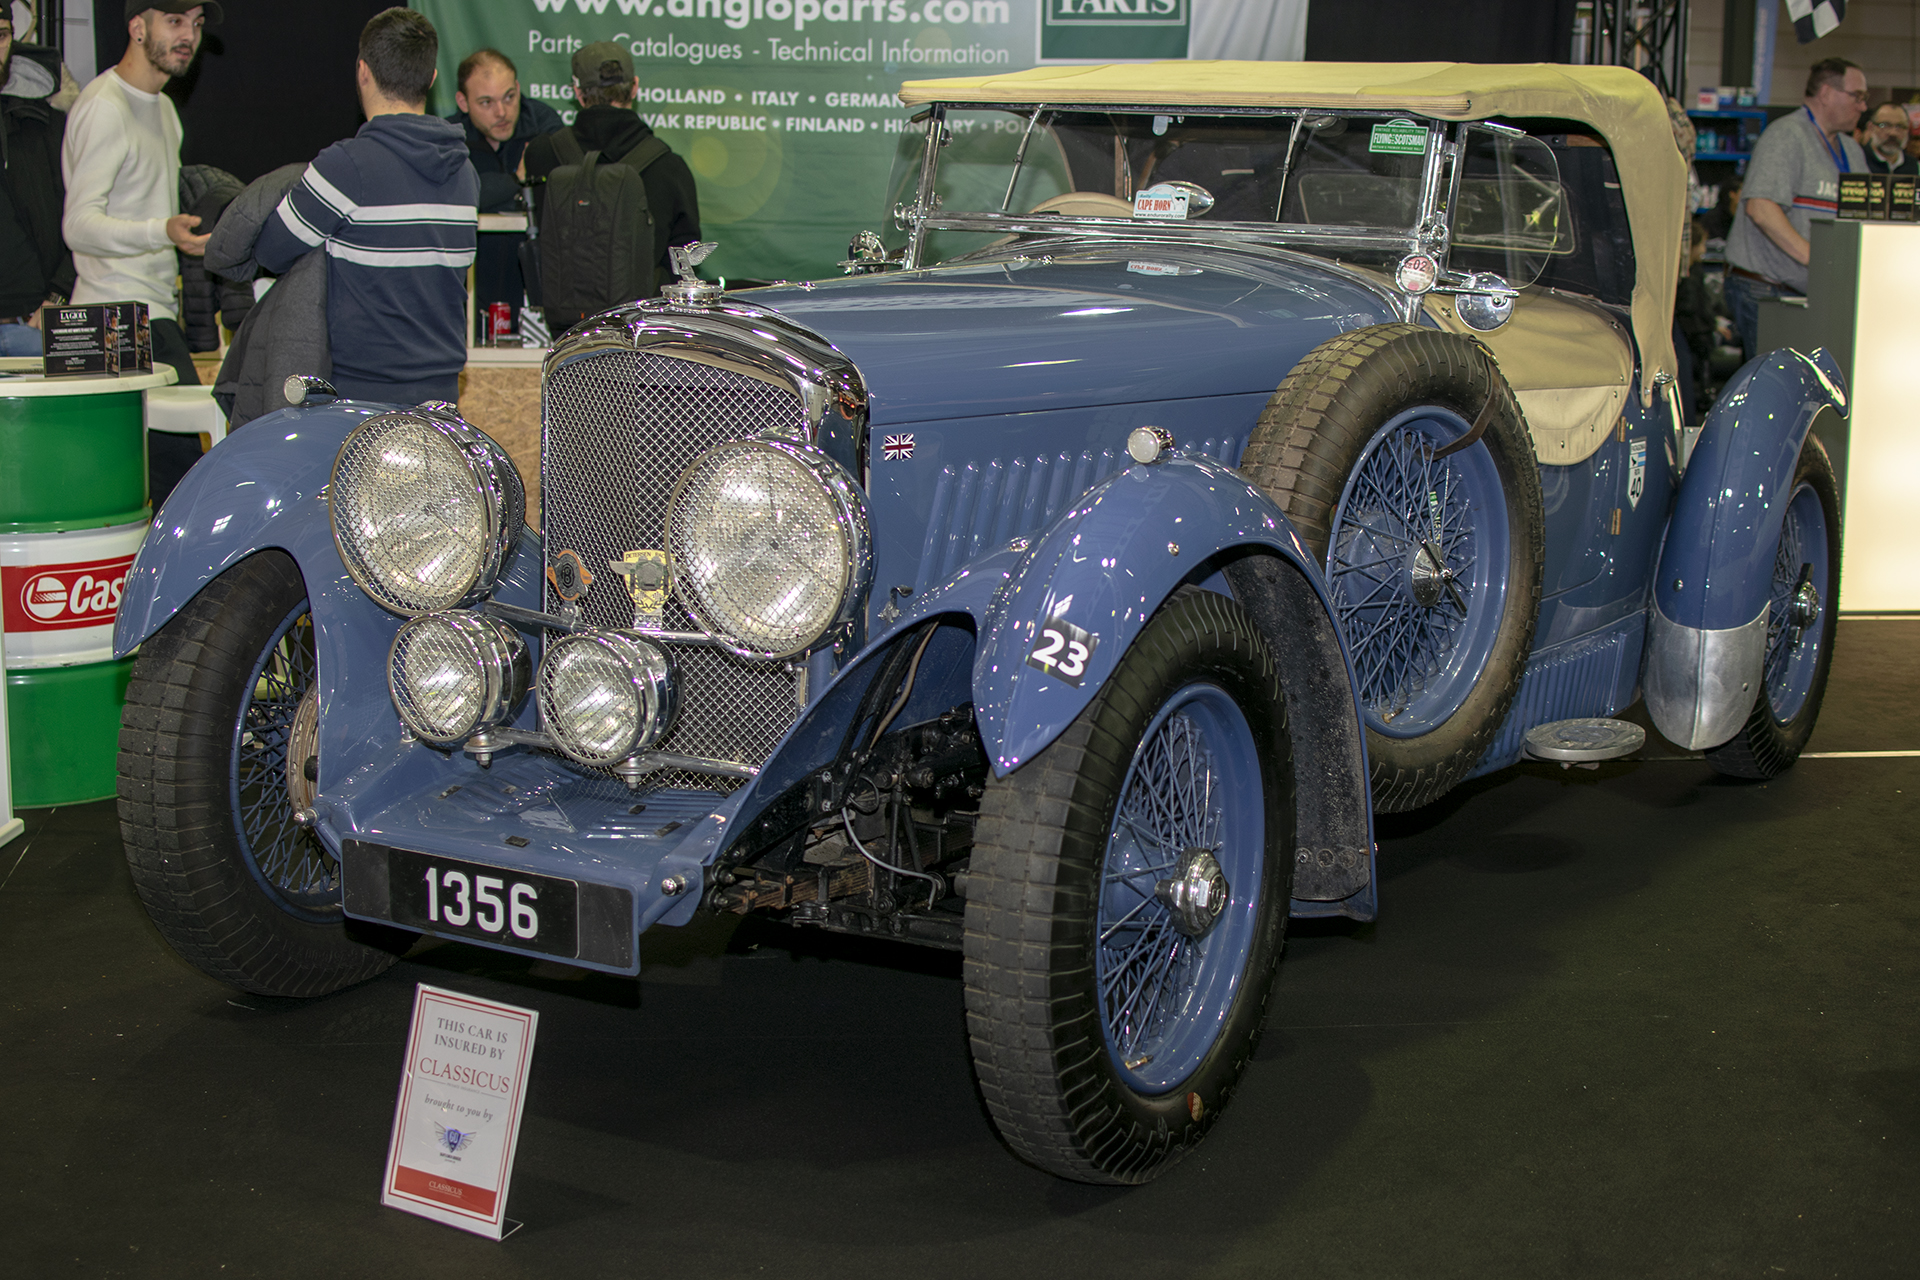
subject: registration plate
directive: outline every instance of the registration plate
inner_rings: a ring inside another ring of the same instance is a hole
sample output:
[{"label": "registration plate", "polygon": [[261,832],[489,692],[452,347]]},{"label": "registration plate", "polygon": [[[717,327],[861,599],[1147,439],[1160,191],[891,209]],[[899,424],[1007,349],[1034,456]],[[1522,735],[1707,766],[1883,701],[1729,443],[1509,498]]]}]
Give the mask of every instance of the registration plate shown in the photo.
[{"label": "registration plate", "polygon": [[468,938],[557,956],[574,957],[578,952],[578,882],[395,849],[388,852],[389,918],[397,924],[440,935]]}]

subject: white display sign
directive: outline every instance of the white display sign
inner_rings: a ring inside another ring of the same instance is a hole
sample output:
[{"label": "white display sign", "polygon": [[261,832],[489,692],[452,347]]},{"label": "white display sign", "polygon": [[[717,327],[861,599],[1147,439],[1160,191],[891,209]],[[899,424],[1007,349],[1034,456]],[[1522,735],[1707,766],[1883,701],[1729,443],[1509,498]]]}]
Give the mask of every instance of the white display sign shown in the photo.
[{"label": "white display sign", "polygon": [[526,1092],[527,1073],[537,1026],[537,1012],[420,984],[417,988],[381,1203],[495,1239],[504,1237],[504,1212]]}]

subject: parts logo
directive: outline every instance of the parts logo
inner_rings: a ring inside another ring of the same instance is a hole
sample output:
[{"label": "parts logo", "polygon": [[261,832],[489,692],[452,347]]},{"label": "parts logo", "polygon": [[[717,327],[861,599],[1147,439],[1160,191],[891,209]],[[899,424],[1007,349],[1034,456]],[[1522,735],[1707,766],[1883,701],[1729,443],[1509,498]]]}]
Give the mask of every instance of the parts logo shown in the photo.
[{"label": "parts logo", "polygon": [[1040,61],[1183,59],[1187,56],[1190,21],[1189,0],[1042,0],[1040,8]]},{"label": "parts logo", "polygon": [[16,633],[52,631],[112,625],[134,557],[130,555],[107,560],[64,565],[6,566],[0,569],[0,590],[4,590],[5,630]]}]

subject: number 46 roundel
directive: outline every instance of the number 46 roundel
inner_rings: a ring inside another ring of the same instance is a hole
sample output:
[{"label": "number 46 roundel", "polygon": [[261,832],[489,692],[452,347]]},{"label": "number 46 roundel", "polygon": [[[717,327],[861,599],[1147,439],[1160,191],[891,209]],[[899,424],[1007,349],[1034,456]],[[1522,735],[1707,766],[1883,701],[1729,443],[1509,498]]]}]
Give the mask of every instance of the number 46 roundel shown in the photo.
[{"label": "number 46 roundel", "polygon": [[1025,660],[1028,665],[1075,687],[1080,686],[1086,674],[1089,662],[1099,642],[1098,637],[1060,618],[1052,618],[1043,623],[1038,630],[1034,646]]}]

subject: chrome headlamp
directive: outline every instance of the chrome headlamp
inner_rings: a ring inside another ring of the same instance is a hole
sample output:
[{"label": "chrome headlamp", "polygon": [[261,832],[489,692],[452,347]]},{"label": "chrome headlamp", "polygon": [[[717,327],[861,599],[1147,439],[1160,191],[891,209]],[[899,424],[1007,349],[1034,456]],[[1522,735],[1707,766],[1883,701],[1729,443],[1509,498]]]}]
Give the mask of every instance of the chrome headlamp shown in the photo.
[{"label": "chrome headlamp", "polygon": [[678,480],[668,511],[666,543],[678,592],[701,626],[743,654],[764,658],[787,658],[810,650],[862,607],[871,578],[871,559],[865,498],[842,467],[815,446],[782,438],[766,437],[722,443],[695,460]]},{"label": "chrome headlamp", "polygon": [[416,737],[443,748],[461,743],[476,733],[505,722],[528,691],[532,664],[526,642],[513,627],[496,619],[470,612],[435,613],[409,620],[396,635],[389,654],[389,685],[395,707]]},{"label": "chrome headlamp", "polygon": [[537,694],[542,722],[554,742],[572,759],[589,766],[611,766],[651,747],[671,729],[678,709],[678,687],[673,665],[664,651],[641,637],[620,631],[575,633],[559,637],[548,646],[538,671]]},{"label": "chrome headlamp", "polygon": [[509,456],[495,441],[453,414],[423,407],[370,417],[349,436],[336,459],[327,493],[335,543],[351,576],[377,603],[396,613],[415,616],[461,606],[492,589],[518,537],[525,513],[524,483]]}]

